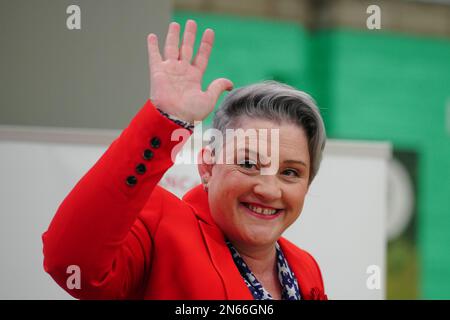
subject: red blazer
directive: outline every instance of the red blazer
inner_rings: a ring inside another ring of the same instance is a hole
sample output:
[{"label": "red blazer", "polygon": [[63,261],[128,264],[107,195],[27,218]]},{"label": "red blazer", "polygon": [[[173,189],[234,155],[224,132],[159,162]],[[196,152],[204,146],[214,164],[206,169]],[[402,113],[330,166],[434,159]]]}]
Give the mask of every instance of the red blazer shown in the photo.
[{"label": "red blazer", "polygon": [[[171,133],[180,127],[160,114],[148,100],[125,130],[111,145],[105,153],[77,184],[61,204],[47,231],[43,235],[44,268],[63,289],[76,298],[89,299],[253,299],[232,258],[221,231],[215,224],[209,210],[207,195],[200,185],[189,191],[182,200],[156,184],[173,164],[171,157],[172,149],[180,142],[171,140]],[[320,269],[312,256],[282,237],[279,243],[291,268],[296,275],[303,299],[326,299]],[[73,272],[68,268],[73,265],[79,266],[81,287],[70,289],[66,285]],[[135,167],[139,164],[146,165],[146,173],[137,174]],[[129,175],[137,178],[136,184],[130,187]]]}]

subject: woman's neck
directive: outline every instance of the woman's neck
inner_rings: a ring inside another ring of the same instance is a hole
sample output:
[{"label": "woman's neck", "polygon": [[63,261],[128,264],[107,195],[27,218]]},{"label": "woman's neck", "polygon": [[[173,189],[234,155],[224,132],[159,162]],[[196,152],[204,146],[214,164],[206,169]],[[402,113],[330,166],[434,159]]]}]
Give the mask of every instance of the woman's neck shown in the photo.
[{"label": "woman's neck", "polygon": [[282,289],[278,278],[277,271],[276,252],[276,248],[274,244],[258,247],[249,247],[244,245],[234,244],[236,249],[252,272],[265,289],[270,293],[273,298],[277,300],[281,299],[281,295]]},{"label": "woman's neck", "polygon": [[276,262],[276,251],[275,244],[272,244],[258,247],[248,246],[236,243],[234,246],[250,269],[256,276],[264,276],[272,274],[275,272],[277,267]]}]

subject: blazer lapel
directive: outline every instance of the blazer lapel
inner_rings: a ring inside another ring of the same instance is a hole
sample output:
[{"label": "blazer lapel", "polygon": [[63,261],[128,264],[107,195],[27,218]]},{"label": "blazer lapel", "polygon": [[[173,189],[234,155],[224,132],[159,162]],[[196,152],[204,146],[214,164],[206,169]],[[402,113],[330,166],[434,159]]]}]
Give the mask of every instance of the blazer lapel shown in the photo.
[{"label": "blazer lapel", "polygon": [[182,199],[191,206],[199,219],[199,226],[210,257],[213,265],[222,280],[223,285],[226,293],[227,299],[232,300],[253,300],[253,296],[247,287],[240,273],[235,264],[227,245],[226,245],[224,236],[220,229],[216,226],[213,220],[209,209],[207,193],[203,189],[202,185],[198,185],[189,191]]},{"label": "blazer lapel", "polygon": [[217,227],[209,225],[200,220],[199,222],[200,227],[213,264],[221,278],[227,295],[227,299],[232,300],[252,300],[253,298],[233,260],[222,233]]},{"label": "blazer lapel", "polygon": [[281,237],[278,242],[288,263],[290,268],[294,273],[298,283],[301,295],[301,299],[307,300],[311,299],[311,284],[309,280],[311,277],[311,271],[308,267],[306,263],[299,257],[291,247],[292,245],[285,238]]}]

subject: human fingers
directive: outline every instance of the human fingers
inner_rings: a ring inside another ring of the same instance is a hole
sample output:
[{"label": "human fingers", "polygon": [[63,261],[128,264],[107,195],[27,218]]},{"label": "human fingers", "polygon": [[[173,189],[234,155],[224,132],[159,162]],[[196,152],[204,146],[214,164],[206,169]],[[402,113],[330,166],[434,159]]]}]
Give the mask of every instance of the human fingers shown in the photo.
[{"label": "human fingers", "polygon": [[207,92],[213,100],[215,105],[220,95],[226,90],[231,90],[233,87],[233,83],[228,79],[224,78],[220,78],[213,81],[212,82],[208,87]]},{"label": "human fingers", "polygon": [[208,64],[209,57],[211,52],[214,40],[214,31],[211,29],[206,29],[203,34],[199,48],[196,56],[194,60],[193,65],[199,68],[202,73],[204,73]]},{"label": "human fingers", "polygon": [[197,26],[194,20],[189,20],[186,22],[181,49],[180,59],[183,60],[187,60],[189,63],[191,59],[193,54],[194,47],[197,28]]},{"label": "human fingers", "polygon": [[164,50],[164,55],[165,59],[173,59],[178,60],[179,56],[179,47],[178,49],[179,41],[180,26],[177,22],[174,22],[170,23],[166,39]]},{"label": "human fingers", "polygon": [[150,69],[156,65],[162,62],[162,58],[160,53],[157,36],[152,33],[148,35],[147,40],[149,64]]}]

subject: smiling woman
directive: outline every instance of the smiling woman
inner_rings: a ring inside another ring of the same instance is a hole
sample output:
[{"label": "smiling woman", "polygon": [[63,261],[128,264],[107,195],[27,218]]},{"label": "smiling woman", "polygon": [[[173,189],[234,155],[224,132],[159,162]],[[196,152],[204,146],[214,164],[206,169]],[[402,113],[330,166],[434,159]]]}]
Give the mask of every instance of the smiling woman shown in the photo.
[{"label": "smiling woman", "polygon": [[[175,22],[169,26],[163,58],[160,53],[156,36],[151,33],[148,38],[151,86],[150,98],[129,125],[63,201],[44,236],[44,269],[67,291],[76,298],[93,299],[114,298],[125,299],[326,299],[320,269],[312,256],[282,237],[283,232],[300,216],[307,191],[319,168],[325,141],[325,130],[318,108],[307,94],[277,82],[264,82],[233,90],[225,99],[214,118],[214,128],[225,134],[227,130],[254,130],[257,134],[234,145],[227,139],[216,140],[201,150],[198,170],[203,183],[191,189],[181,200],[156,184],[174,163],[173,151],[180,145],[171,139],[173,131],[182,129],[191,134],[194,121],[203,120],[213,109],[221,92],[232,89],[231,80],[221,78],[214,80],[205,92],[201,90],[201,82],[213,43],[214,33],[210,28],[204,32],[198,53],[191,62],[197,25],[190,19],[186,25],[182,45],[178,44],[180,28]],[[81,272],[81,285],[76,288],[67,287],[67,267],[76,265]],[[261,144],[271,150],[270,162],[262,151]],[[263,169],[274,166],[275,170],[268,172]],[[260,132],[277,132],[268,136]]]},{"label": "smiling woman", "polygon": [[[307,95],[288,86],[274,82],[263,82],[235,90],[227,96],[214,118],[213,126],[224,133],[232,129],[255,130],[256,134],[245,140],[246,135],[236,136],[241,142],[230,144],[230,138],[224,140],[233,147],[216,147],[220,152],[212,151],[208,158],[210,162],[202,162],[199,166],[199,172],[208,190],[209,205],[213,219],[252,271],[255,278],[259,280],[262,289],[267,289],[266,297],[281,298],[286,289],[282,287],[282,275],[278,274],[279,267],[276,262],[276,243],[286,229],[299,217],[308,188],[318,169],[325,140],[323,125],[320,115],[312,101]],[[261,156],[262,148],[254,148],[262,145],[277,153],[269,155],[277,160],[277,169],[272,175],[262,171]],[[277,135],[260,134],[260,131],[269,132],[277,129]],[[220,163],[215,163],[214,158],[226,159]],[[239,152],[238,146],[245,147]]]}]

